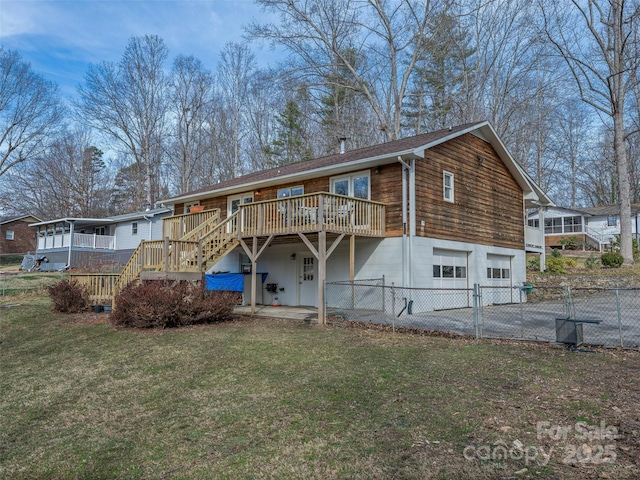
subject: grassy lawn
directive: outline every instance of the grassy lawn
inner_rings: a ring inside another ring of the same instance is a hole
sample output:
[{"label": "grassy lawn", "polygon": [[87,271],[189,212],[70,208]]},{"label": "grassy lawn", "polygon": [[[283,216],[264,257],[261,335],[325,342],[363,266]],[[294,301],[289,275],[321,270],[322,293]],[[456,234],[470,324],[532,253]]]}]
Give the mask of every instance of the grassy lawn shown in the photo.
[{"label": "grassy lawn", "polygon": [[[640,393],[638,352],[572,352],[553,346],[429,337],[307,324],[284,320],[240,319],[222,324],[161,331],[115,330],[106,323],[108,316],[91,314],[67,316],[51,313],[47,297],[31,293],[8,298],[22,306],[0,309],[0,478],[94,479],[275,478],[401,478],[441,479],[516,478],[640,478]],[[501,446],[512,451],[500,459]]]}]

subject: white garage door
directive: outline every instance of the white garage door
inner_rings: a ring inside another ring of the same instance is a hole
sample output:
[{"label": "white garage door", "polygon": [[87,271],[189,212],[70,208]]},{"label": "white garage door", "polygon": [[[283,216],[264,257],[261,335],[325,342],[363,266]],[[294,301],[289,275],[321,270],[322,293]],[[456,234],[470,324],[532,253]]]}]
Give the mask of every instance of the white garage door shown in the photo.
[{"label": "white garage door", "polygon": [[499,287],[497,288],[490,288],[482,294],[487,298],[484,299],[485,303],[497,304],[512,303],[513,299],[512,279],[511,265],[512,259],[510,256],[496,255],[489,254],[487,257],[487,272],[486,285],[489,287]]},{"label": "white garage door", "polygon": [[467,272],[468,270],[467,266],[468,256],[467,252],[454,251],[434,249],[433,262],[433,284],[435,288],[468,288]]},{"label": "white garage door", "polygon": [[[468,289],[468,253],[464,252],[447,250],[434,249],[433,254],[433,288],[452,289]],[[434,305],[436,309],[464,308],[470,306],[470,292],[466,291],[443,291],[437,293],[438,298]]]}]

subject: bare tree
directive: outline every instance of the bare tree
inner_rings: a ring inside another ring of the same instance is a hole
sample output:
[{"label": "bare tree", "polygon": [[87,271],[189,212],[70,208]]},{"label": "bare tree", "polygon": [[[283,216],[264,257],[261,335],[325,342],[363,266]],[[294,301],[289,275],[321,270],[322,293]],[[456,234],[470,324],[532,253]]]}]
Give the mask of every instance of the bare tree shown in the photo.
[{"label": "bare tree", "polygon": [[155,199],[154,194],[157,190],[157,173],[160,168],[161,159],[159,155],[162,151],[158,144],[162,140],[167,105],[166,98],[167,83],[163,69],[164,64],[168,56],[168,50],[161,38],[153,35],[147,35],[143,37],[131,37],[118,66],[105,62],[99,65],[90,65],[85,77],[85,84],[78,89],[80,99],[76,104],[80,114],[80,118],[112,139],[139,164],[144,166],[145,178],[146,203],[153,205]]},{"label": "bare tree", "polygon": [[[451,1],[427,1],[404,0],[394,2],[387,0],[320,0],[312,2],[294,2],[287,0],[258,0],[266,10],[280,16],[280,24],[266,24],[253,23],[248,31],[252,38],[267,40],[283,45],[303,62],[308,75],[318,78],[330,78],[337,67],[346,69],[351,77],[350,85],[357,87],[374,111],[381,127],[386,130],[389,140],[401,137],[403,103],[409,92],[411,77],[433,34],[431,20],[448,10]],[[356,57],[350,54],[353,50],[360,52]]]},{"label": "bare tree", "polygon": [[41,218],[52,218],[65,216],[88,217],[104,216],[112,213],[107,209],[112,191],[111,175],[103,159],[103,153],[92,143],[89,131],[81,127],[53,139],[38,158],[24,162],[8,173],[4,189],[8,198],[13,198],[13,203],[19,205],[19,210],[32,212]]},{"label": "bare tree", "polygon": [[232,137],[228,138],[233,142],[234,176],[240,176],[243,172],[243,162],[241,146],[246,133],[246,121],[247,104],[250,88],[251,80],[256,67],[255,56],[246,45],[230,42],[224,46],[218,66],[217,78],[221,87],[220,92],[223,98],[229,115],[233,130]]},{"label": "bare tree", "polygon": [[621,253],[627,265],[634,263],[632,248],[629,167],[626,140],[627,132],[625,126],[625,96],[633,89],[634,75],[629,75],[640,67],[640,58],[635,56],[638,25],[640,18],[640,3],[636,0],[570,0],[571,10],[569,16],[564,4],[561,10],[555,2],[541,3],[546,34],[566,63],[574,79],[582,99],[607,119],[613,131],[613,146],[617,177],[618,202],[620,209],[620,237]]},{"label": "bare tree", "polygon": [[0,177],[16,165],[40,154],[45,146],[47,138],[59,127],[63,119],[63,109],[58,97],[57,86],[45,80],[39,75],[32,71],[30,65],[22,60],[18,52],[0,48]]},{"label": "bare tree", "polygon": [[171,84],[169,98],[169,110],[175,121],[173,128],[172,143],[168,146],[169,150],[168,161],[173,168],[171,175],[174,180],[176,193],[180,194],[185,193],[200,186],[198,180],[198,172],[203,170],[202,163],[211,160],[211,152],[208,147],[209,143],[207,139],[210,130],[207,120],[208,110],[213,107],[214,89],[213,77],[210,72],[204,69],[200,61],[192,56],[187,57],[180,55],[174,61],[171,77]]}]

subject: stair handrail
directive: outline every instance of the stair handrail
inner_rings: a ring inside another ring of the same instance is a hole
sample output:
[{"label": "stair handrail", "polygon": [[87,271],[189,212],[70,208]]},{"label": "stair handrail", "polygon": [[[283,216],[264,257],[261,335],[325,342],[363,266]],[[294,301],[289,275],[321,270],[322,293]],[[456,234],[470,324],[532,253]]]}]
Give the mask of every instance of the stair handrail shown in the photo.
[{"label": "stair handrail", "polygon": [[220,244],[221,245],[235,238],[234,247],[237,242],[238,232],[238,210],[231,215],[217,225],[214,229],[210,231],[200,239],[202,248],[202,266],[205,268],[206,263],[221,252]]},{"label": "stair handrail", "polygon": [[218,223],[220,215],[219,209],[217,209],[217,212],[211,217],[194,229],[189,232],[179,239],[183,241],[198,241],[202,235],[206,235],[208,233],[212,230],[215,229]]},{"label": "stair handrail", "polygon": [[[141,263],[139,257],[143,248],[144,240],[142,240],[129,259],[129,260],[121,272],[119,277],[113,287],[113,297],[114,299],[117,295],[129,282],[123,283],[127,277],[131,277],[132,281],[138,277],[143,268],[140,264]],[[136,272],[136,266],[138,267]]]}]

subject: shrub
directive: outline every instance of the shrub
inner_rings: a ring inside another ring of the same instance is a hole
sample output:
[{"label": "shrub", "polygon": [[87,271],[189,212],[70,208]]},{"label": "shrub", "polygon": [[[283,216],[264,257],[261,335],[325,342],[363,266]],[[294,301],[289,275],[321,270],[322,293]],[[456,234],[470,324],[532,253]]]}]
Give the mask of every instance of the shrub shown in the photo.
[{"label": "shrub", "polygon": [[579,247],[581,246],[577,237],[575,236],[571,236],[569,237],[562,237],[559,241],[560,245],[565,249],[570,250],[575,250]]},{"label": "shrub", "polygon": [[624,260],[621,254],[617,252],[607,252],[602,255],[601,258],[602,265],[605,267],[616,268],[620,267],[623,264]]},{"label": "shrub", "polygon": [[577,268],[577,260],[573,258],[571,258],[563,257],[564,263],[566,268]]},{"label": "shrub", "polygon": [[601,263],[599,259],[593,254],[591,254],[585,261],[584,266],[585,264],[585,268],[590,269],[598,269],[601,267]]},{"label": "shrub", "polygon": [[563,257],[559,257],[552,255],[546,260],[546,271],[550,273],[557,274],[561,274],[566,273],[565,266],[565,262]]},{"label": "shrub", "polygon": [[153,281],[145,281],[138,284],[131,284],[123,289],[115,298],[115,307],[111,315],[111,321],[114,325],[139,328],[167,328],[206,323],[212,323],[227,320],[231,318],[235,297],[232,293],[220,292],[206,292],[202,286],[187,282]]},{"label": "shrub", "polygon": [[63,280],[47,288],[47,290],[53,306],[53,310],[62,313],[76,313],[88,310],[89,306],[88,290],[85,286],[74,280]]},{"label": "shrub", "polygon": [[530,260],[527,264],[527,268],[530,270],[539,271],[540,269],[540,259],[539,257],[535,257]]},{"label": "shrub", "polygon": [[550,255],[546,261],[546,271],[550,273],[557,274],[562,274],[566,273],[567,268],[577,268],[577,262],[575,259],[569,258],[562,256],[559,250],[553,249]]}]

